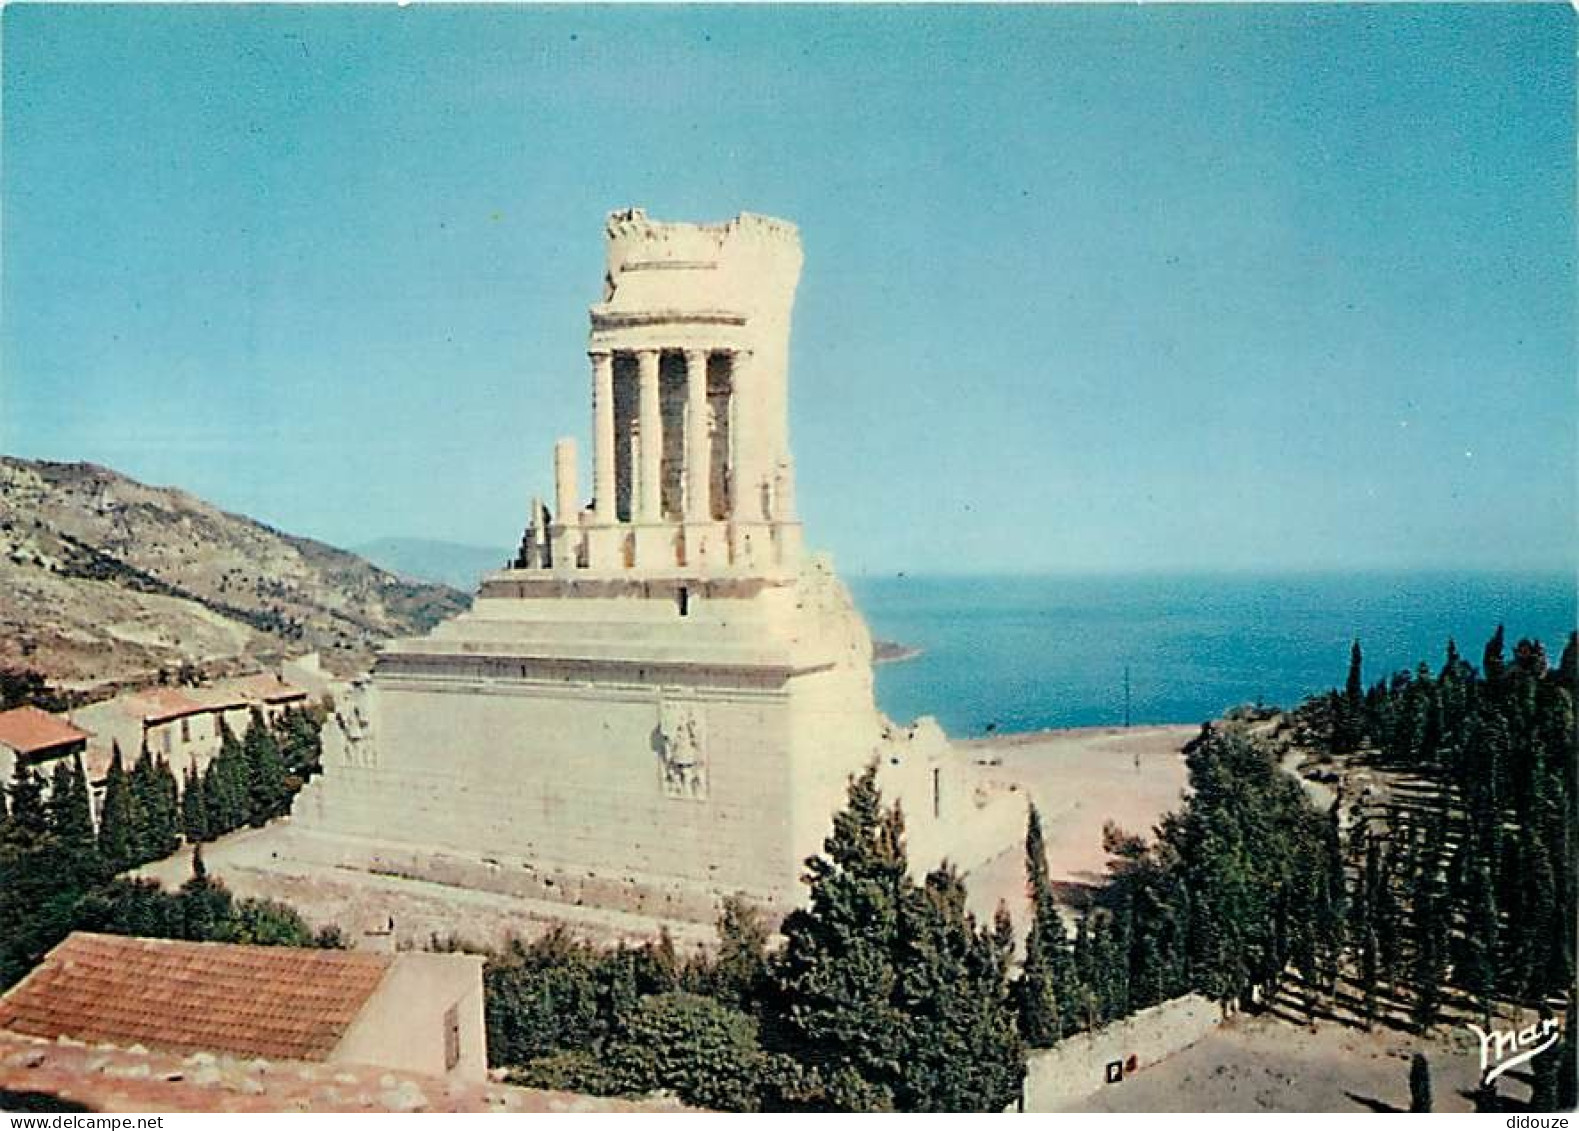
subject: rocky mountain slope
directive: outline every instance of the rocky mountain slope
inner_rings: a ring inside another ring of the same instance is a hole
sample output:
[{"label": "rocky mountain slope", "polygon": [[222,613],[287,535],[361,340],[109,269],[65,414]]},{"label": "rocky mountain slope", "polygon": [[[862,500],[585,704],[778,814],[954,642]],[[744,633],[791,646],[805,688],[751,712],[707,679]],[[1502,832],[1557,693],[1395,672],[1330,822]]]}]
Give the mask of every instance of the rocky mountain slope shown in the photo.
[{"label": "rocky mountain slope", "polygon": [[379,640],[421,632],[467,605],[467,596],[446,586],[406,581],[347,552],[225,512],[180,490],[147,486],[94,464],[35,462],[0,455],[0,665],[28,666],[65,685],[145,678],[188,662],[217,673],[316,649],[330,668],[348,672],[366,664]]}]

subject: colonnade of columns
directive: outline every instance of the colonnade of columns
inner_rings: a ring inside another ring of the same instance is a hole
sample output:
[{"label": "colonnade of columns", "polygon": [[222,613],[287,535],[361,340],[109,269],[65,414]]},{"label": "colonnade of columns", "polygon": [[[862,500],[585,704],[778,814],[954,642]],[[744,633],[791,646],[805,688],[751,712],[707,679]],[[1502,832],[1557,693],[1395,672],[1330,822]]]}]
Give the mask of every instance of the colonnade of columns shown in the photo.
[{"label": "colonnade of columns", "polygon": [[[799,525],[794,513],[793,474],[787,455],[758,449],[777,446],[755,417],[764,409],[762,391],[751,384],[749,349],[674,348],[592,349],[592,505],[583,511],[577,487],[575,443],[567,438],[555,444],[555,514],[533,499],[529,527],[516,563],[523,568],[618,570],[624,568],[755,567],[794,562],[799,554]],[[665,440],[663,354],[683,359],[683,397],[672,383],[668,390],[668,444]],[[728,383],[709,390],[709,364],[716,353],[729,357]],[[680,462],[669,469],[666,500],[665,449]],[[616,398],[616,382],[633,380],[634,387],[623,386]]]},{"label": "colonnade of columns", "polygon": [[[637,412],[635,420],[629,519],[639,525],[664,522],[662,491],[664,446],[660,374],[661,349],[648,348],[629,351],[591,350],[593,378],[593,521],[597,526],[617,523],[617,471],[614,373],[616,352],[634,354],[637,367]],[[709,427],[708,363],[713,350],[690,348],[672,351],[684,357],[686,389],[682,439],[681,520],[689,524],[713,521],[712,436]],[[745,413],[731,411],[729,463],[730,483],[742,483],[747,446]],[[731,406],[739,403],[738,393],[749,355],[747,351],[731,351]],[[741,498],[726,501],[728,515],[760,521],[761,514],[747,514]]]}]

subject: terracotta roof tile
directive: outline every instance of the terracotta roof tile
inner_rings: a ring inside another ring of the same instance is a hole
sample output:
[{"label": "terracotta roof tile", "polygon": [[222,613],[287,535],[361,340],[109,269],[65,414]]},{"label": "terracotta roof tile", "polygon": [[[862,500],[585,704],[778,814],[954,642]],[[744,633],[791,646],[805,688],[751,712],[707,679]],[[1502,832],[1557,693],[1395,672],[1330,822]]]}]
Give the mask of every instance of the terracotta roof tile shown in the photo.
[{"label": "terracotta roof tile", "polygon": [[124,697],[120,701],[127,714],[148,723],[160,723],[207,711],[211,708],[172,688],[159,687],[141,691]]},{"label": "terracotta roof tile", "polygon": [[272,704],[283,703],[305,698],[308,692],[288,683],[273,673],[262,673],[228,680],[216,685],[217,689],[234,693],[248,700]]},{"label": "terracotta roof tile", "polygon": [[392,957],[369,953],[131,938],[78,932],[68,937],[25,979],[0,999],[0,1030],[52,1039],[63,1036],[91,1043],[137,1044],[179,1051],[216,1050],[261,1057],[318,1060],[332,1052],[385,975]]},{"label": "terracotta roof tile", "polygon": [[22,706],[0,713],[0,743],[22,753],[29,753],[88,739],[89,735],[64,719],[31,706]]}]

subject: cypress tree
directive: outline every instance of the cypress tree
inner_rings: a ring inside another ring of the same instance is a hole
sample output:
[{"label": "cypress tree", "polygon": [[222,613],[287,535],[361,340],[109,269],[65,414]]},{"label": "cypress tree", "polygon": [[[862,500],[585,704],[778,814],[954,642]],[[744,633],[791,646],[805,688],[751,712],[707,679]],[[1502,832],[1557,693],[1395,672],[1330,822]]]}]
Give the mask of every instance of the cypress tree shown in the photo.
[{"label": "cypress tree", "polygon": [[1308,924],[1316,932],[1317,956],[1324,991],[1329,995],[1335,992],[1345,940],[1344,926],[1348,915],[1347,892],[1347,875],[1344,860],[1340,801],[1335,799],[1329,809],[1323,830],[1323,852],[1324,864],[1313,923]]},{"label": "cypress tree", "polygon": [[258,828],[283,812],[289,795],[286,779],[287,773],[276,736],[255,707],[243,743],[247,772],[247,822]]},{"label": "cypress tree", "polygon": [[1015,985],[1015,994],[1020,1016],[1021,1031],[1027,1043],[1034,1047],[1046,1047],[1056,1042],[1065,1032],[1064,1012],[1067,1008],[1064,992],[1068,979],[1065,974],[1067,939],[1051,886],[1046,860],[1043,833],[1037,806],[1029,805],[1025,843],[1025,864],[1032,909],[1032,919],[1027,935],[1021,974]]},{"label": "cypress tree", "polygon": [[1413,1020],[1418,1030],[1423,1033],[1437,1022],[1441,1004],[1441,982],[1444,974],[1447,925],[1444,903],[1437,882],[1434,861],[1427,858],[1420,861],[1412,893],[1411,908],[1414,939],[1414,965],[1412,970],[1415,993]]},{"label": "cypress tree", "polygon": [[1557,685],[1572,694],[1579,694],[1579,632],[1571,631],[1566,642],[1557,667],[1548,676],[1555,681]]},{"label": "cypress tree", "polygon": [[181,791],[181,807],[183,834],[188,842],[195,844],[209,839],[209,826],[205,790],[195,765],[189,763]]},{"label": "cypress tree", "polygon": [[1498,913],[1490,866],[1484,858],[1477,858],[1472,866],[1465,926],[1465,966],[1460,979],[1479,1007],[1482,1027],[1489,1030],[1497,993],[1496,976],[1496,957],[1498,950]]},{"label": "cypress tree", "polygon": [[[1559,1107],[1560,1071],[1559,1057],[1566,1051],[1563,1041],[1559,1041],[1556,1046],[1536,1056],[1529,1066],[1532,1077],[1531,1092],[1528,1110],[1536,1112],[1553,1112],[1566,1109]],[[1551,1015],[1548,1010],[1542,1009],[1542,1021],[1551,1021]]]},{"label": "cypress tree", "polygon": [[1367,831],[1365,835],[1364,863],[1351,907],[1350,937],[1356,949],[1356,970],[1357,986],[1362,1000],[1361,1013],[1364,1027],[1369,1030],[1373,1027],[1376,1016],[1378,980],[1380,973],[1379,949],[1375,921],[1375,912],[1380,881],[1380,855],[1376,837]]},{"label": "cypress tree", "polygon": [[1482,674],[1485,681],[1493,693],[1500,691],[1506,672],[1506,665],[1504,653],[1505,641],[1504,625],[1498,624],[1492,636],[1488,641],[1483,651]]},{"label": "cypress tree", "polygon": [[179,797],[179,786],[167,760],[161,756],[155,762],[153,779],[155,804],[155,817],[153,825],[157,838],[155,843],[156,859],[161,859],[176,851],[180,844],[182,828],[182,816]]},{"label": "cypress tree", "polygon": [[1095,965],[1091,937],[1090,911],[1083,911],[1078,919],[1073,949],[1074,980],[1077,990],[1075,1009],[1078,1026],[1081,1030],[1089,1032],[1096,1028],[1099,1020],[1097,1013]]},{"label": "cypress tree", "polygon": [[1573,1111],[1579,1107],[1579,1058],[1576,1053],[1573,1031],[1575,1021],[1574,998],[1570,987],[1565,1014],[1562,1038],[1552,1055],[1557,1059],[1557,1098],[1556,1111]]},{"label": "cypress tree", "polygon": [[46,836],[49,831],[49,818],[42,781],[32,766],[18,756],[13,767],[13,776],[10,788],[10,824],[14,835],[24,843],[32,843]]},{"label": "cypress tree", "polygon": [[1433,1103],[1430,1064],[1426,1056],[1422,1053],[1416,1052],[1412,1058],[1409,1080],[1410,1092],[1410,1113],[1432,1113]]},{"label": "cypress tree", "polygon": [[134,820],[133,829],[133,865],[159,858],[163,841],[158,776],[153,757],[145,740],[130,775],[132,790]]},{"label": "cypress tree", "polygon": [[1337,710],[1335,731],[1332,744],[1335,751],[1341,753],[1353,752],[1359,748],[1364,738],[1364,692],[1362,678],[1362,654],[1359,639],[1354,639],[1351,648],[1349,667],[1344,693]]},{"label": "cypress tree", "polygon": [[193,847],[191,876],[181,888],[179,898],[184,938],[196,941],[224,941],[233,907],[233,900],[227,888],[219,881],[208,876],[200,844]]},{"label": "cypress tree", "polygon": [[73,755],[72,760],[61,759],[57,761],[52,781],[49,808],[51,830],[60,841],[79,855],[95,849],[95,833],[91,808],[91,800],[80,755]]},{"label": "cypress tree", "polygon": [[210,838],[221,836],[247,823],[250,796],[247,761],[240,742],[223,718],[220,723],[221,742],[219,752],[204,770],[203,779],[206,808],[208,812]]},{"label": "cypress tree", "polygon": [[137,818],[131,780],[123,765],[120,749],[117,743],[113,748],[112,759],[106,778],[105,793],[99,828],[99,850],[106,866],[113,872],[119,872],[135,864]]}]

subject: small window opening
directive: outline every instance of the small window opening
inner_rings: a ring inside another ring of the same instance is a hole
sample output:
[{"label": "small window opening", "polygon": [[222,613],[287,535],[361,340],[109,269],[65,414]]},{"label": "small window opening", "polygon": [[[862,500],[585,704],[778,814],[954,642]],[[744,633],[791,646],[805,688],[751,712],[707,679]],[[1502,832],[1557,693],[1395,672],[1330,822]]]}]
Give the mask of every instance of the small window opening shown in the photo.
[{"label": "small window opening", "polygon": [[452,1070],[459,1064],[461,1056],[458,1004],[449,1007],[444,1014],[444,1047],[446,1071]]},{"label": "small window opening", "polygon": [[678,614],[683,617],[688,616],[689,610],[689,592],[688,588],[683,586],[678,588],[677,594]]}]

